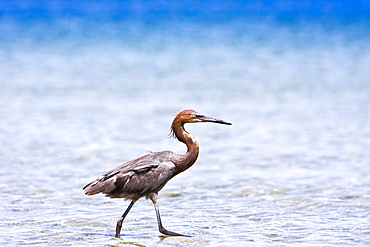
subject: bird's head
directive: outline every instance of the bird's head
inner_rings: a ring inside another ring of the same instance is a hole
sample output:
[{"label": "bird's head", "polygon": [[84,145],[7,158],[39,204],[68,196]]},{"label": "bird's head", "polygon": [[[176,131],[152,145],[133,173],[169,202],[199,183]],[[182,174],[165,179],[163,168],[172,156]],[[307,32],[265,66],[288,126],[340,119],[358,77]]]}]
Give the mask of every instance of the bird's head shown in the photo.
[{"label": "bird's head", "polygon": [[184,142],[181,136],[182,134],[180,133],[188,133],[183,129],[184,124],[189,123],[194,123],[207,122],[216,123],[220,124],[231,125],[231,123],[218,119],[200,114],[197,112],[193,110],[183,110],[176,116],[172,123],[170,136],[174,137],[179,140]]},{"label": "bird's head", "polygon": [[197,112],[193,110],[183,110],[176,116],[173,122],[184,124],[187,123],[192,123],[207,122],[216,123],[220,124],[231,125],[231,123],[218,119],[200,114]]}]

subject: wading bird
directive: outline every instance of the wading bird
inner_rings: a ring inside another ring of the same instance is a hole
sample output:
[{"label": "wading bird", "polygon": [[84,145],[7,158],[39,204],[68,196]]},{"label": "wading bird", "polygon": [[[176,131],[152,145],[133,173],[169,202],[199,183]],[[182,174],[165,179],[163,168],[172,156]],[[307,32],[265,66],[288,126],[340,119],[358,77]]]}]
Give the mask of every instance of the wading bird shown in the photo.
[{"label": "wading bird", "polygon": [[183,155],[178,155],[171,151],[154,152],[123,164],[112,170],[106,173],[94,181],[86,185],[83,189],[86,195],[92,195],[102,193],[112,198],[124,198],[132,201],[117,223],[116,228],[116,237],[119,238],[123,221],[137,200],[145,196],[153,202],[157,218],[159,230],[162,234],[173,236],[186,236],[165,229],[162,224],[159,210],[157,205],[158,193],[170,179],[192,166],[195,162],[199,153],[199,146],[197,141],[194,136],[184,130],[184,124],[189,123],[207,122],[230,125],[232,124],[225,121],[202,115],[192,110],[184,110],[179,113],[172,122],[171,129],[172,136],[187,145],[187,152]]}]

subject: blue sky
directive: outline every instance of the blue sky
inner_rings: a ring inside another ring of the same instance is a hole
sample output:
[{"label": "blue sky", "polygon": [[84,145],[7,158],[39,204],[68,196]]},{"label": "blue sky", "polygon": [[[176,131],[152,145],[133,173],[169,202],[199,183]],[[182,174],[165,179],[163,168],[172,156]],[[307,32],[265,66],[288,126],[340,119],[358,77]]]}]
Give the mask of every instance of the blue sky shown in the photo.
[{"label": "blue sky", "polygon": [[127,1],[109,0],[105,1],[87,0],[72,1],[70,0],[52,0],[48,1],[40,0],[2,0],[0,3],[0,19],[17,19],[21,20],[46,19],[73,17],[95,20],[117,20],[134,19],[140,21],[145,21],[149,19],[187,20],[194,21],[210,21],[214,22],[243,19],[264,18],[269,18],[277,21],[286,22],[313,21],[321,21],[323,22],[332,21],[344,23],[370,23],[370,0],[349,1],[347,0],[307,0],[295,1],[289,0],[259,1],[255,0],[247,1],[208,0],[198,1],[193,0],[181,1],[172,0]]}]

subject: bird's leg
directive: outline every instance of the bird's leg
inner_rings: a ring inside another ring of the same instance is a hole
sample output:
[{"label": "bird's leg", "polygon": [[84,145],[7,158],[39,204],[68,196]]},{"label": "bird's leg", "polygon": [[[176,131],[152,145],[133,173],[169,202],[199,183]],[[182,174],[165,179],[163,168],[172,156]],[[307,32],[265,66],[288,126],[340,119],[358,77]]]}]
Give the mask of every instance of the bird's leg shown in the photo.
[{"label": "bird's leg", "polygon": [[124,213],[118,221],[116,227],[116,236],[114,236],[118,238],[120,237],[120,233],[122,226],[122,224],[125,218],[129,212],[130,210],[133,206],[135,204],[136,200],[132,200],[130,204]]},{"label": "bird's leg", "polygon": [[159,209],[156,203],[154,203],[154,205],[156,213],[158,223],[159,231],[163,234],[171,236],[187,236],[185,235],[176,233],[165,229],[162,224],[160,215],[159,210]]},{"label": "bird's leg", "polygon": [[157,203],[157,194],[152,193],[149,197],[152,201],[155,208],[157,219],[158,223],[159,231],[163,234],[171,236],[181,236],[188,237],[188,236],[181,234],[180,234],[167,230],[163,227],[160,215],[159,209]]}]

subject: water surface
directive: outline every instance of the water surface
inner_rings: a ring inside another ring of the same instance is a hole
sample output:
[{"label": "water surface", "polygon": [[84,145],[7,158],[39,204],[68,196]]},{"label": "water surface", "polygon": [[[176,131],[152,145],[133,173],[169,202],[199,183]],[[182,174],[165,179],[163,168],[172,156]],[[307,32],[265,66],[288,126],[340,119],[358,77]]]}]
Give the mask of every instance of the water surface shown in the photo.
[{"label": "water surface", "polygon": [[[28,24],[23,34],[14,26],[6,26],[10,34],[1,41],[0,55],[1,74],[0,120],[1,160],[0,181],[1,195],[0,240],[5,245],[96,246],[213,246],[320,245],[370,245],[369,211],[370,203],[370,158],[369,154],[370,128],[370,43],[364,27],[347,26],[342,29],[329,29],[318,25],[292,26],[264,23],[257,25],[239,24],[203,27],[196,25],[179,25],[165,29],[160,26],[135,26],[123,23],[99,24],[86,33],[79,29],[81,23]],[[188,108],[232,122],[232,126],[206,124],[188,125],[186,129],[198,138],[201,149],[200,157],[194,166],[168,183],[160,193],[159,205],[166,228],[193,237],[164,237],[158,232],[154,209],[150,202],[142,199],[136,204],[124,222],[121,239],[114,238],[115,224],[128,205],[125,201],[101,196],[85,197],[81,191],[84,185],[117,165],[145,154],[149,151],[171,150],[184,154],[185,146],[167,136],[172,119],[180,111]]]}]

